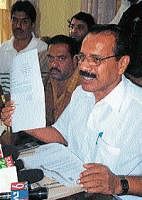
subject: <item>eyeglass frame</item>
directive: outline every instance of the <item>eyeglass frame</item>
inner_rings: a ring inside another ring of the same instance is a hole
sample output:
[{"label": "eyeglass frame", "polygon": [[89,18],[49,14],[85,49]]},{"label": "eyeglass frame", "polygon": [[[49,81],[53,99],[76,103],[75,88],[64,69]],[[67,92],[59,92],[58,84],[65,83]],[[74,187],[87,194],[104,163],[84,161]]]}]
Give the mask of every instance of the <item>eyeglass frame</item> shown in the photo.
[{"label": "eyeglass frame", "polygon": [[62,55],[58,56],[51,56],[49,53],[47,56],[47,62],[48,62],[52,63],[56,61],[62,63],[69,57],[69,55],[67,56]]},{"label": "eyeglass frame", "polygon": [[[102,57],[102,58],[97,55],[93,55],[94,54],[90,55],[89,56],[91,58],[92,55],[92,58],[93,59],[95,60],[90,62],[87,58],[88,56],[84,55],[83,53],[78,53],[80,54],[76,54],[75,57],[76,59],[77,57],[78,63],[79,64],[83,62],[84,62],[85,59],[87,59],[87,62],[93,64],[91,65],[99,66],[102,62],[103,61],[111,58],[118,57],[118,55],[113,55],[105,57]],[[82,61],[81,58],[78,57],[82,55],[83,56],[84,56]],[[97,62],[99,63],[94,63]]]},{"label": "eyeglass frame", "polygon": [[72,21],[68,20],[67,19],[68,24],[68,28],[72,30],[73,28],[74,30],[74,28],[79,30],[80,31],[84,30],[85,28],[85,24],[87,23],[84,22],[80,24],[75,25],[77,24],[72,24]]}]

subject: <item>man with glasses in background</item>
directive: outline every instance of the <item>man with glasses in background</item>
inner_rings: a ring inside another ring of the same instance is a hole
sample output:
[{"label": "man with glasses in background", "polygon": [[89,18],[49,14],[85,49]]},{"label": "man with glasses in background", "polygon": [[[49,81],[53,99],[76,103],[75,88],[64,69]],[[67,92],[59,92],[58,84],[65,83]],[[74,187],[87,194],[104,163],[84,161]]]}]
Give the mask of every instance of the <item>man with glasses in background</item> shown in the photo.
[{"label": "man with glasses in background", "polygon": [[83,12],[80,12],[78,13],[73,16],[72,16],[70,20],[68,20],[69,26],[68,24],[69,28],[69,36],[73,38],[75,38],[78,43],[78,45],[79,51],[81,46],[82,41],[86,35],[91,29],[94,24],[95,26],[95,22],[93,16],[91,14]]},{"label": "man with glasses in background", "polygon": [[[129,63],[129,43],[123,31],[116,25],[97,25],[87,35],[83,41],[80,53],[76,56],[79,63],[79,70],[81,77],[81,85],[74,91],[70,103],[54,125],[51,127],[31,130],[27,130],[27,133],[47,143],[55,142],[67,145],[72,149],[70,150],[84,162],[84,171],[80,174],[79,181],[80,185],[84,188],[87,193],[100,194],[111,195],[112,199],[115,195],[119,195],[121,199],[134,200],[142,198],[136,196],[142,196],[141,184],[142,164],[142,141],[141,137],[142,129],[142,89],[132,83],[123,75]],[[2,116],[3,121],[8,125],[11,125],[11,117],[8,116],[14,111],[13,104],[8,104],[6,108],[3,109]]]},{"label": "man with glasses in background", "polygon": [[[67,36],[63,35],[56,35],[48,40],[48,48],[44,55],[46,61],[45,65],[41,65],[41,71],[43,79],[45,93],[46,107],[46,123],[48,126],[53,124],[56,121],[68,104],[71,98],[72,93],[79,84],[79,75],[77,67],[77,61],[74,57],[78,52],[78,48],[76,40]],[[44,78],[44,71],[46,75]],[[48,73],[47,71],[48,68]]]}]

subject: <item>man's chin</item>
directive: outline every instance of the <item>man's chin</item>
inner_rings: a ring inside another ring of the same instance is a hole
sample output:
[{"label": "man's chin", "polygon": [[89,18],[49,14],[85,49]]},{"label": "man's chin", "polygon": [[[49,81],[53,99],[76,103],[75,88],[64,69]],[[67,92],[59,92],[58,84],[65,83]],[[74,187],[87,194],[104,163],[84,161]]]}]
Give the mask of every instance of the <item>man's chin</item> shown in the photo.
[{"label": "man's chin", "polygon": [[23,36],[23,34],[13,34],[14,36],[14,38],[21,40],[25,40],[26,38],[27,37]]},{"label": "man's chin", "polygon": [[89,86],[83,84],[81,85],[83,90],[87,92],[93,92],[93,88]]},{"label": "man's chin", "polygon": [[61,77],[58,75],[54,73],[53,75],[52,73],[50,77],[55,80],[60,81],[61,81]]},{"label": "man's chin", "polygon": [[82,39],[76,36],[70,36],[78,42],[81,42],[82,40]]}]

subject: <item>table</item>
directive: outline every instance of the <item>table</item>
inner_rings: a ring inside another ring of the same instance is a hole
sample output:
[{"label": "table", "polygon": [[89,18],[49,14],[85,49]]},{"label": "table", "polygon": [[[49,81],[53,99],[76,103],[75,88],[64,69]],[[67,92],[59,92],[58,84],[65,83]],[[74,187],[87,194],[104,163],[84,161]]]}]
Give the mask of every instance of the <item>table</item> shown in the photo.
[{"label": "table", "polygon": [[[54,180],[50,178],[45,176],[42,180],[36,183],[32,184],[32,188],[39,187],[44,187],[48,188],[48,196],[47,200],[56,200],[60,199],[61,200],[113,200],[114,198],[110,195],[94,194],[95,195],[91,194],[85,193],[83,188],[82,188],[78,185],[68,187],[63,185],[62,185]],[[28,156],[34,153],[34,150],[35,148],[21,152],[21,154]]]}]

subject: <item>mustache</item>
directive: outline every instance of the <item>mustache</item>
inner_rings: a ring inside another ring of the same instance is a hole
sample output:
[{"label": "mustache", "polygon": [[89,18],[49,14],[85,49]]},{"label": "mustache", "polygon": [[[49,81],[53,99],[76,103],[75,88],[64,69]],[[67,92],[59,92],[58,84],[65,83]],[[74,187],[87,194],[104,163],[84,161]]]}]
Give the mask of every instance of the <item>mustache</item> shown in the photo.
[{"label": "mustache", "polygon": [[96,78],[96,74],[87,72],[88,71],[84,71],[80,70],[79,73],[82,77],[83,76],[90,78]]},{"label": "mustache", "polygon": [[58,68],[54,67],[53,69],[53,67],[49,70],[50,74],[52,71],[56,71],[60,73],[61,72]]},{"label": "mustache", "polygon": [[13,31],[18,31],[23,32],[23,30],[19,28],[17,28]]}]

